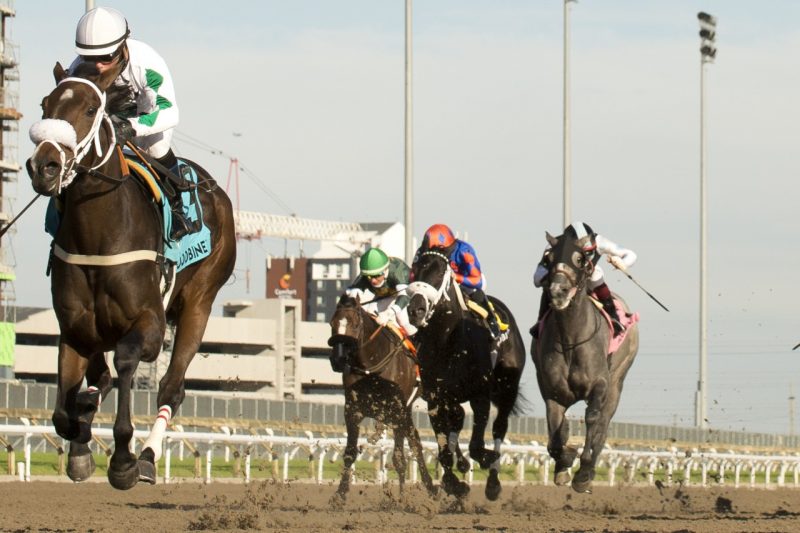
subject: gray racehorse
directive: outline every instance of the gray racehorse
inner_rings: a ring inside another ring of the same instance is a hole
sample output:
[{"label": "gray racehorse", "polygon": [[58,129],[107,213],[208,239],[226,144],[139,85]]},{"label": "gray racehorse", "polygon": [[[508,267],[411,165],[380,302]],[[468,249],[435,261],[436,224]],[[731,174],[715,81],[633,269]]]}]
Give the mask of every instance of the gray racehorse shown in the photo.
[{"label": "gray racehorse", "polygon": [[[618,406],[625,377],[637,354],[639,342],[638,326],[634,324],[628,328],[625,339],[612,356],[608,356],[609,341],[612,335],[606,319],[585,290],[595,264],[583,250],[589,235],[579,240],[562,235],[557,239],[548,234],[547,238],[551,246],[548,256],[549,272],[544,290],[549,291],[551,310],[544,319],[538,341],[534,340],[531,350],[541,394],[545,402],[549,436],[548,449],[550,455],[555,461],[555,484],[564,486],[570,482],[569,470],[577,455],[577,449],[566,446],[569,435],[569,425],[564,414],[569,407],[582,400],[587,403],[585,416],[586,436],[584,447],[580,457],[580,467],[572,481],[572,488],[578,492],[590,492],[596,464],[605,443],[609,424]],[[628,312],[627,305],[616,296]]]}]

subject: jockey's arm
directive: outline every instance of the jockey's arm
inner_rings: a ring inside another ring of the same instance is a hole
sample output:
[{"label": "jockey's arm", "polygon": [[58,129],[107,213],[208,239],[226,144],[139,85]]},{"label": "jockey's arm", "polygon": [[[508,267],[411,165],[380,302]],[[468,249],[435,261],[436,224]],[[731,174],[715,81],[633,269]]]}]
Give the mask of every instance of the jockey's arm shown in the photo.
[{"label": "jockey's arm", "polygon": [[483,289],[483,275],[481,271],[480,263],[474,250],[468,243],[461,241],[453,261],[457,267],[454,269],[456,280],[459,284],[467,288],[474,289]]},{"label": "jockey's arm", "polygon": [[637,261],[637,255],[631,250],[622,247],[599,234],[596,237],[597,249],[598,253],[619,259],[626,269],[632,266]]}]

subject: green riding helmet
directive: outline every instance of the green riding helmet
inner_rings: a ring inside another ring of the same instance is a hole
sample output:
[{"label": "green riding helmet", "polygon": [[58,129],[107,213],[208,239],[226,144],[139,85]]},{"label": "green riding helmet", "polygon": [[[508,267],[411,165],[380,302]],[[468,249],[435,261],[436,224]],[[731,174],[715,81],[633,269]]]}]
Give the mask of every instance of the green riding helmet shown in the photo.
[{"label": "green riding helmet", "polygon": [[360,267],[362,275],[371,276],[376,276],[382,274],[388,267],[390,262],[388,256],[381,250],[377,248],[371,248],[360,258]]}]

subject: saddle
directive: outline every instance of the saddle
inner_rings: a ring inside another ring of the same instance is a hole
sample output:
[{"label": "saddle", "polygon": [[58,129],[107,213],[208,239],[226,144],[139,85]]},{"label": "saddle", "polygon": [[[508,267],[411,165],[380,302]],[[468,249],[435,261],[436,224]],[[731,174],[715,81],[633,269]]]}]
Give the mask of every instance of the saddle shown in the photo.
[{"label": "saddle", "polygon": [[161,206],[165,239],[164,256],[167,260],[176,264],[177,272],[188,266],[206,258],[211,252],[211,238],[210,231],[203,220],[202,205],[198,196],[197,182],[198,178],[194,169],[188,163],[178,160],[183,175],[192,185],[180,193],[186,218],[199,227],[198,231],[188,234],[176,241],[169,239],[172,223],[172,210],[163,188],[164,182],[153,175],[153,171],[144,164],[142,160],[131,154],[125,153],[124,163],[129,167],[131,175],[141,180],[152,194],[154,201]]}]

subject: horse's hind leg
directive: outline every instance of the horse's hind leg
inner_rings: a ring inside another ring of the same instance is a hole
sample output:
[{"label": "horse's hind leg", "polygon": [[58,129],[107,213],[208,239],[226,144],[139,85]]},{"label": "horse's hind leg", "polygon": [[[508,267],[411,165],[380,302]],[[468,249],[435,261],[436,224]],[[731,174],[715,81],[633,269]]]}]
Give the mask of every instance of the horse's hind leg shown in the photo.
[{"label": "horse's hind leg", "polygon": [[139,481],[156,484],[155,465],[161,457],[163,449],[163,438],[169,423],[185,397],[185,374],[201,343],[211,309],[210,304],[197,304],[185,307],[178,318],[172,354],[167,371],[160,381],[157,398],[158,412],[138,459]]},{"label": "horse's hind leg", "polygon": [[497,458],[490,466],[490,471],[486,482],[485,495],[489,501],[493,501],[497,500],[501,492],[502,488],[499,478],[500,460],[500,449],[508,429],[508,420],[516,400],[516,390],[508,390],[505,394],[499,395],[498,410],[492,429],[494,448]]},{"label": "horse's hind leg", "polygon": [[471,458],[478,462],[481,469],[486,469],[499,458],[498,453],[485,447],[484,435],[488,423],[490,411],[490,401],[488,396],[483,396],[469,400],[473,411],[473,426],[472,433],[469,445],[469,450]]},{"label": "horse's hind leg", "polygon": [[422,445],[417,428],[414,425],[410,410],[408,410],[405,423],[407,427],[406,433],[409,444],[417,464],[422,482],[430,495],[435,494],[435,490],[431,476],[425,463],[424,455]]},{"label": "horse's hind leg", "polygon": [[553,400],[546,400],[546,412],[549,436],[548,447],[548,451],[550,455],[555,461],[555,472],[554,481],[556,485],[564,485],[568,484],[570,480],[569,469],[572,465],[577,454],[576,450],[566,446],[568,436],[569,427],[565,416],[566,408]]}]

